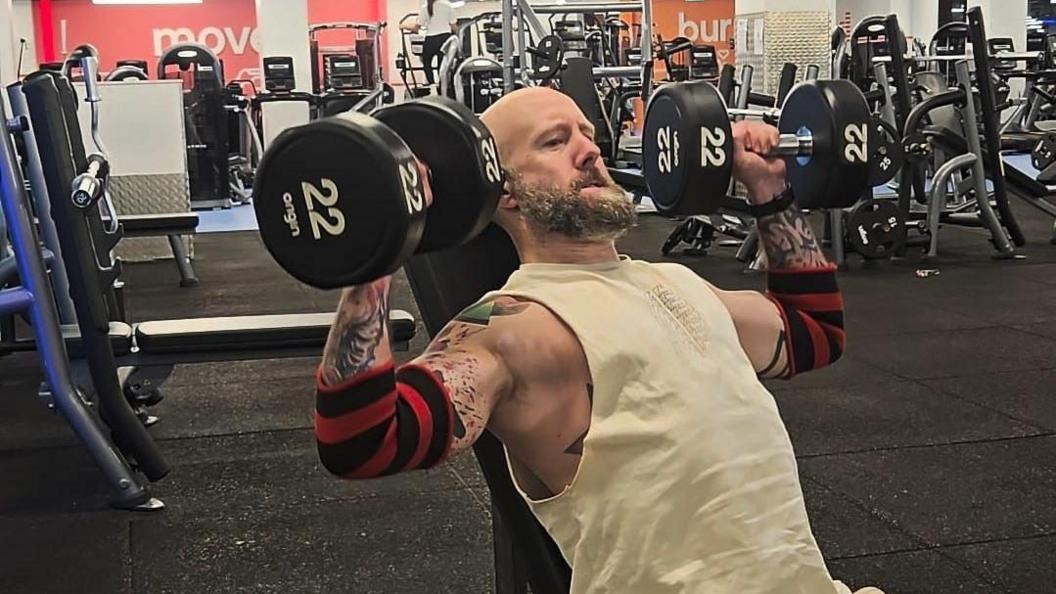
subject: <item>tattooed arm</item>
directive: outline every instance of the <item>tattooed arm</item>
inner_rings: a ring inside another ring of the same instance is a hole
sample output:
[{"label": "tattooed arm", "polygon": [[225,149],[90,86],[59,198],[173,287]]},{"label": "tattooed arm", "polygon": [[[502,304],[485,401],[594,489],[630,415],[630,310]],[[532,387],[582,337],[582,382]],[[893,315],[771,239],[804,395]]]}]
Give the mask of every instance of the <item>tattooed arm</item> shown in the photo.
[{"label": "tattooed arm", "polygon": [[[768,293],[764,294],[748,291],[730,292],[715,290],[735,321],[741,343],[761,378],[789,378],[796,374],[829,365],[841,356],[844,343],[842,298],[836,282],[835,267],[828,263],[808,222],[795,205],[778,212],[759,217],[757,224],[760,240],[768,262]],[[763,158],[778,141],[777,129],[757,122],[740,122],[734,125],[735,151],[735,174],[748,188],[750,203],[761,205],[779,198],[786,187],[784,160]]]},{"label": "tattooed arm", "polygon": [[396,369],[389,347],[386,327],[388,278],[345,291],[317,376],[315,432],[321,462],[331,473],[347,478],[369,478],[435,466],[448,457],[471,446],[485,428],[497,404],[512,390],[513,380],[501,350],[518,314],[530,306],[503,297],[471,307],[443,330],[422,356]]},{"label": "tattooed arm", "polygon": [[438,377],[448,391],[455,411],[453,431],[452,452],[456,453],[472,446],[485,428],[500,401],[512,391],[514,382],[508,351],[504,345],[522,322],[523,313],[540,306],[503,296],[471,306],[453,320],[436,336],[423,354],[411,362],[429,370]]},{"label": "tattooed arm", "polygon": [[335,319],[328,336],[319,373],[322,384],[329,386],[337,385],[373,368],[391,363],[392,356],[388,338],[387,322],[388,314],[388,294],[391,277],[385,277],[368,284],[347,288],[343,292]]}]

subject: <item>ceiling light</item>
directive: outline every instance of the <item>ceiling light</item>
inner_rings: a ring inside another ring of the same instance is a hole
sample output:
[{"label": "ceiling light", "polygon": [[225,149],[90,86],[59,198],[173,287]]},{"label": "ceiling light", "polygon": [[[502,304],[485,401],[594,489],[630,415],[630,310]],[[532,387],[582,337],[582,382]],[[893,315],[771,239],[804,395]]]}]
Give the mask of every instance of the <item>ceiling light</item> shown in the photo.
[{"label": "ceiling light", "polygon": [[204,0],[91,0],[93,4],[98,5],[161,5],[184,4],[202,4]]}]

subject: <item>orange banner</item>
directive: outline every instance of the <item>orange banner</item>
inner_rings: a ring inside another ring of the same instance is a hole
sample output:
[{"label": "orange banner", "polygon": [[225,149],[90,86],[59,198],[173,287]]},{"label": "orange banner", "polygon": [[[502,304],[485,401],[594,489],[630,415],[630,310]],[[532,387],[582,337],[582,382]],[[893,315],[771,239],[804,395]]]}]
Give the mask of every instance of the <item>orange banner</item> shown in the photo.
[{"label": "orange banner", "polygon": [[653,18],[655,33],[667,40],[677,37],[684,37],[697,44],[709,44],[715,46],[721,64],[734,64],[734,28],[735,0],[653,0]]}]

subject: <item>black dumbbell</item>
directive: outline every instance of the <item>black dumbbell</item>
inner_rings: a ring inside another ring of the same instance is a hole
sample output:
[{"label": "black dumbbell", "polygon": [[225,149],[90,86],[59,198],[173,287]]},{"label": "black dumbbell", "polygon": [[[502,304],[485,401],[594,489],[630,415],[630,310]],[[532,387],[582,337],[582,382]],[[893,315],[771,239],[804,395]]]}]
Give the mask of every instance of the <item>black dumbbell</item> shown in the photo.
[{"label": "black dumbbell", "polygon": [[729,110],[719,91],[707,81],[667,84],[655,92],[648,105],[643,135],[643,167],[653,202],[662,213],[688,215],[716,212],[722,203],[733,171],[733,142],[730,117],[740,115],[779,115],[780,142],[773,154],[785,157],[788,167],[788,178],[801,207],[806,209],[848,207],[856,203],[870,183],[870,145],[877,132],[863,94],[854,84],[843,80],[802,82],[791,91],[780,110]]},{"label": "black dumbbell", "polygon": [[[262,240],[276,261],[294,277],[317,288],[333,288],[362,284],[394,272],[414,254],[461,245],[481,232],[492,218],[505,181],[494,138],[480,120],[465,106],[440,96],[381,108],[370,115],[349,112],[286,130],[278,136],[265,153],[257,169],[254,185],[254,206]],[[424,188],[416,158],[428,167],[433,200],[427,210]]]}]

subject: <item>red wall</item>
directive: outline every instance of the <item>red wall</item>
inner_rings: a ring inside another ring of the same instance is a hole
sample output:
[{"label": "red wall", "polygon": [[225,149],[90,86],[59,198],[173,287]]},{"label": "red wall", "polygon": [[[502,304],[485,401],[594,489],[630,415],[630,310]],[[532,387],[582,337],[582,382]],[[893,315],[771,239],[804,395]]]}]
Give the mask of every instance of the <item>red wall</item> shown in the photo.
[{"label": "red wall", "polygon": [[[310,24],[347,21],[373,23],[384,22],[386,18],[386,0],[308,0],[309,18]],[[321,46],[354,46],[355,34],[348,30],[332,30],[318,33],[318,39]],[[387,63],[387,56],[386,37],[383,31],[379,38],[381,46],[381,62],[383,66]]]},{"label": "red wall", "polygon": [[[84,43],[91,43],[100,51],[101,71],[109,71],[120,59],[139,59],[149,61],[151,77],[155,76],[156,60],[170,45],[189,41],[201,43],[214,50],[223,61],[226,79],[259,79],[260,58],[256,45],[256,10],[254,0],[205,0],[202,4],[180,5],[137,5],[129,6],[95,5],[89,0],[51,0],[51,23],[40,23],[39,1],[36,9],[36,34],[39,62],[47,61],[48,54],[43,27],[49,25],[53,32],[54,46],[52,50],[59,59],[70,49]],[[357,21],[376,22],[384,19],[384,0],[309,0],[309,21],[313,23],[328,21]],[[337,36],[320,38],[324,44],[344,44],[350,39]]]}]

